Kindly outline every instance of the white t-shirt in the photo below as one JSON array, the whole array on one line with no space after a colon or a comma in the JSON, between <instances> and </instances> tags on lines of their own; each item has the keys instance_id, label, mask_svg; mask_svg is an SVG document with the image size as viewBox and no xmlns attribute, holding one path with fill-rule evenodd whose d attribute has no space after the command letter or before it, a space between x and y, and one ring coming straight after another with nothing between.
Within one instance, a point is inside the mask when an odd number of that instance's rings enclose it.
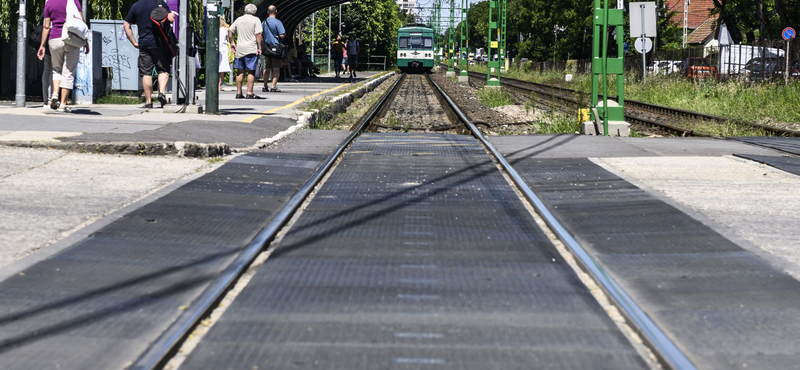
<instances>
[{"instance_id":1,"label":"white t-shirt","mask_svg":"<svg viewBox=\"0 0 800 370\"><path fill-rule=\"evenodd\" d=\"M355 55L359 52L357 51L358 45L358 41L348 41L347 46L347 53L350 55Z\"/></svg>"}]
</instances>

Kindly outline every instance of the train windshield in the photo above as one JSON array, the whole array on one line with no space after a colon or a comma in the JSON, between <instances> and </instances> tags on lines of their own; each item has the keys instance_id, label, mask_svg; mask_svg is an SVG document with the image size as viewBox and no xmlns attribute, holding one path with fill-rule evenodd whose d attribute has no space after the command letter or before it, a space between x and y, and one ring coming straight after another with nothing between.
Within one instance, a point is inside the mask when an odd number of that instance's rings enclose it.
<instances>
[{"instance_id":1,"label":"train windshield","mask_svg":"<svg viewBox=\"0 0 800 370\"><path fill-rule=\"evenodd\" d=\"M399 42L398 49L428 49L432 48L432 37L411 36L409 37L403 36L405 37L399 37Z\"/></svg>"}]
</instances>

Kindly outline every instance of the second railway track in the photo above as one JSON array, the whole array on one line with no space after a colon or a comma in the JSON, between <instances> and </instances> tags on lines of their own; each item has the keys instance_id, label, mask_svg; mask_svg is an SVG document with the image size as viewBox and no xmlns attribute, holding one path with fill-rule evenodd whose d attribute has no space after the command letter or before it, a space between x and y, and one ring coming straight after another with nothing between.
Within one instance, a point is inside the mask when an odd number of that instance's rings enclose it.
<instances>
[{"instance_id":1,"label":"second railway track","mask_svg":"<svg viewBox=\"0 0 800 370\"><path fill-rule=\"evenodd\" d=\"M631 123L652 127L680 136L692 136L711 137L712 135L681 126L681 121L686 120L703 121L721 125L736 125L763 132L767 135L800 137L800 131L786 129L750 122L722 117L633 100L625 99L626 119ZM501 85L507 88L529 94L535 93L545 99L556 99L561 107L565 104L573 108L582 107L589 102L579 102L577 96L579 95L575 90L557 86L507 78L501 78ZM485 81L487 75L477 72L469 72L470 78ZM588 99L588 94L582 94Z\"/></svg>"}]
</instances>

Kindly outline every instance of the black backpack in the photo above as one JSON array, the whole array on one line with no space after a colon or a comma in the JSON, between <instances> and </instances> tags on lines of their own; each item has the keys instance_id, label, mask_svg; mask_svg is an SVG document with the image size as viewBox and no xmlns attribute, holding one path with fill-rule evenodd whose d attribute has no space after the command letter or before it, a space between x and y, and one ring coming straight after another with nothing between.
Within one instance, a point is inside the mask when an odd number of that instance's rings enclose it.
<instances>
[{"instance_id":1,"label":"black backpack","mask_svg":"<svg viewBox=\"0 0 800 370\"><path fill-rule=\"evenodd\" d=\"M152 11L150 17L151 21L155 24L152 25L154 37L159 48L165 51L174 58L179 55L179 51L177 38L172 30L171 23L168 19L169 11L160 5Z\"/></svg>"}]
</instances>

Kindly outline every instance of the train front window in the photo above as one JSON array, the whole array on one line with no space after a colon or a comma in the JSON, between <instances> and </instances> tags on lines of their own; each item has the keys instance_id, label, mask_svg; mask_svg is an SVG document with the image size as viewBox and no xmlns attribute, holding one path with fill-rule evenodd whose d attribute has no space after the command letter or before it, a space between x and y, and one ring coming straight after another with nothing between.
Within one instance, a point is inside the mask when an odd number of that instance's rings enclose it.
<instances>
[{"instance_id":1,"label":"train front window","mask_svg":"<svg viewBox=\"0 0 800 370\"><path fill-rule=\"evenodd\" d=\"M426 37L412 36L410 37L399 37L398 44L398 49L424 49L422 48L430 49L433 45L432 41L432 37Z\"/></svg>"}]
</instances>

